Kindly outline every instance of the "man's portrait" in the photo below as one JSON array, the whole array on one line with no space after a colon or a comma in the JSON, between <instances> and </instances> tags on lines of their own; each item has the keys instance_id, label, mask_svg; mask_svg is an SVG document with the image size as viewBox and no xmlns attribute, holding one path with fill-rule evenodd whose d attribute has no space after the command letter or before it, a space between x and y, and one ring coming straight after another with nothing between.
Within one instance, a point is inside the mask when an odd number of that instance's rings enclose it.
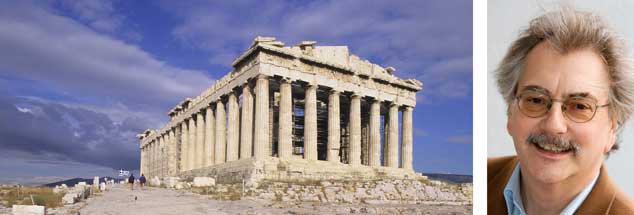
<instances>
[{"instance_id":1,"label":"man's portrait","mask_svg":"<svg viewBox=\"0 0 634 215\"><path fill-rule=\"evenodd\" d=\"M631 63L632 59L628 47L633 40L624 39L624 34L612 25L612 20L632 19L632 15L618 14L622 5L604 11L616 12L608 20L602 13L573 5L558 5L551 7L540 5L509 5L514 3L490 2L488 19L489 63L489 100L497 98L497 102L489 102L488 159L487 166L488 214L634 214L634 203L631 198L632 194L632 184L631 165L634 152L633 136L624 135L629 129L627 124L634 110L634 70ZM511 8L532 8L521 13Z\"/></svg>"}]
</instances>

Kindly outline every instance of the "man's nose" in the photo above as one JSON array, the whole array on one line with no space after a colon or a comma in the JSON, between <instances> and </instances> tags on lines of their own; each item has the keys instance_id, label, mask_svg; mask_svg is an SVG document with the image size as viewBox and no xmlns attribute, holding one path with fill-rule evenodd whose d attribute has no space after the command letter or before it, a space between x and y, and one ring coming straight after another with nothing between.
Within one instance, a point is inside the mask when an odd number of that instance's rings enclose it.
<instances>
[{"instance_id":1,"label":"man's nose","mask_svg":"<svg viewBox=\"0 0 634 215\"><path fill-rule=\"evenodd\" d=\"M545 117L542 121L542 125L544 130L545 131L552 134L561 134L566 133L567 129L566 119L563 112L561 103L559 102L553 102L553 103Z\"/></svg>"}]
</instances>

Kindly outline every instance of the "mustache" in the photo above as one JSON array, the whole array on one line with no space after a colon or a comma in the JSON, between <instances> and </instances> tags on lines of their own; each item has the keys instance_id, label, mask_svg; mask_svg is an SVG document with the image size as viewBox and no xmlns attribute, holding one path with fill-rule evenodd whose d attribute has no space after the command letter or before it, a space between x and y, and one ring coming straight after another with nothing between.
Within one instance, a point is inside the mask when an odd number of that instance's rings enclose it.
<instances>
[{"instance_id":1,"label":"mustache","mask_svg":"<svg viewBox=\"0 0 634 215\"><path fill-rule=\"evenodd\" d=\"M531 133L527 138L526 142L530 144L530 143L539 144L548 144L553 145L559 148L562 148L571 149L575 155L580 149L580 147L578 143L572 138L568 138L561 136L555 136L547 134L542 132L543 133Z\"/></svg>"}]
</instances>

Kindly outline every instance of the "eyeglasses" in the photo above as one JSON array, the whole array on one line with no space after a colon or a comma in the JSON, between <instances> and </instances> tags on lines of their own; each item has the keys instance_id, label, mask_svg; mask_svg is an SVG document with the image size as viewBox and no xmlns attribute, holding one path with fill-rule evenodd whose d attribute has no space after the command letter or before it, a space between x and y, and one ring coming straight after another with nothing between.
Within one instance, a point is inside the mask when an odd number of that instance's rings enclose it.
<instances>
[{"instance_id":1,"label":"eyeglasses","mask_svg":"<svg viewBox=\"0 0 634 215\"><path fill-rule=\"evenodd\" d=\"M587 97L569 97L562 101L553 99L549 96L543 93L537 92L529 91L522 93L516 97L520 111L525 115L532 118L537 118L546 115L551 108L554 102L557 101L562 103L561 108L565 117L577 123L582 123L590 121L594 116L598 108L606 107L610 104L601 105L597 105L597 101L595 99Z\"/></svg>"}]
</instances>

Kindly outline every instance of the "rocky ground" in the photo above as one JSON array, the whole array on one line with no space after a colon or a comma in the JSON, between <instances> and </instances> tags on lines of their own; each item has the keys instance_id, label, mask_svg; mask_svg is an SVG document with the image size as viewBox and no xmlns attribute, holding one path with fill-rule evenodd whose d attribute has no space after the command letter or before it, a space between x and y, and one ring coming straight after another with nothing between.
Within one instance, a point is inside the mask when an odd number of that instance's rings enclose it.
<instances>
[{"instance_id":1,"label":"rocky ground","mask_svg":"<svg viewBox=\"0 0 634 215\"><path fill-rule=\"evenodd\" d=\"M82 215L91 214L472 214L472 205L448 204L436 204L432 203L426 204L358 204L307 202L296 202L249 200L215 200L206 195L195 194L189 191L160 188L145 188L144 190L136 189L132 191L121 185L116 185L113 189L90 198L86 202L79 205L80 209L62 211L64 209L57 210L54 214L76 214L76 210Z\"/></svg>"}]
</instances>

